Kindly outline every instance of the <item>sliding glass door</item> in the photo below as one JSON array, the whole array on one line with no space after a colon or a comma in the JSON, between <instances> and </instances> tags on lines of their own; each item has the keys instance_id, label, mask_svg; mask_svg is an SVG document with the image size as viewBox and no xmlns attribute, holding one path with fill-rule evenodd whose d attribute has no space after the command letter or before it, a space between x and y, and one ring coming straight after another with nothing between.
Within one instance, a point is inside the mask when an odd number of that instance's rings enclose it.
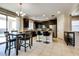
<instances>
[{"instance_id":1,"label":"sliding glass door","mask_svg":"<svg viewBox=\"0 0 79 59\"><path fill-rule=\"evenodd\" d=\"M17 23L16 18L8 16L8 31L11 32L13 30L17 30L17 26L16 28Z\"/></svg>"},{"instance_id":2,"label":"sliding glass door","mask_svg":"<svg viewBox=\"0 0 79 59\"><path fill-rule=\"evenodd\" d=\"M4 36L4 31L6 31L6 16L5 15L1 15L0 13L0 43L5 42L5 37L4 39L5 34Z\"/></svg>"},{"instance_id":3,"label":"sliding glass door","mask_svg":"<svg viewBox=\"0 0 79 59\"><path fill-rule=\"evenodd\" d=\"M13 17L0 14L0 43L2 43L6 41L4 32L7 31L11 32L13 30L18 30L19 28L19 24L17 19L16 21L16 17Z\"/></svg>"}]
</instances>

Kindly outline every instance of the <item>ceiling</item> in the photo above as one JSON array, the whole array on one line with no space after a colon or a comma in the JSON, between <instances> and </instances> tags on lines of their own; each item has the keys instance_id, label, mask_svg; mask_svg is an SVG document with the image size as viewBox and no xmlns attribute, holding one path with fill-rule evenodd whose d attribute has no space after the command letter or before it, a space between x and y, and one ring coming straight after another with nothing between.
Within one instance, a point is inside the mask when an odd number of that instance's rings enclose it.
<instances>
[{"instance_id":1,"label":"ceiling","mask_svg":"<svg viewBox=\"0 0 79 59\"><path fill-rule=\"evenodd\" d=\"M22 9L23 13L27 13L25 14L31 17L31 18L35 20L39 20L42 21L47 20L53 17L50 15L54 15L57 16L58 14L65 13L69 13L75 4L76 3L22 3ZM14 12L18 12L20 7L19 4L20 3L0 3L0 7L2 7L9 10ZM57 12L58 12L58 13L57 14Z\"/></svg>"}]
</instances>

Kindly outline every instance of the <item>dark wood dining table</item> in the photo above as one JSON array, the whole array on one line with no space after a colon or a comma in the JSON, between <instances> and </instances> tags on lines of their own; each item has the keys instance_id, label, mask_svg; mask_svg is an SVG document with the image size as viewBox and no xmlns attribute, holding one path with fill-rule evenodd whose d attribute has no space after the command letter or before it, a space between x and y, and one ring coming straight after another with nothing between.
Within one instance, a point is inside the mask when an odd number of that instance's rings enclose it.
<instances>
[{"instance_id":1,"label":"dark wood dining table","mask_svg":"<svg viewBox=\"0 0 79 59\"><path fill-rule=\"evenodd\" d=\"M21 50L19 49L20 47L20 42L19 44L20 37L21 35L25 35L25 33L10 33L11 34L9 35L16 36L16 55L18 55L18 50ZM30 40L31 43L30 43L32 47L33 43L32 36Z\"/></svg>"}]
</instances>

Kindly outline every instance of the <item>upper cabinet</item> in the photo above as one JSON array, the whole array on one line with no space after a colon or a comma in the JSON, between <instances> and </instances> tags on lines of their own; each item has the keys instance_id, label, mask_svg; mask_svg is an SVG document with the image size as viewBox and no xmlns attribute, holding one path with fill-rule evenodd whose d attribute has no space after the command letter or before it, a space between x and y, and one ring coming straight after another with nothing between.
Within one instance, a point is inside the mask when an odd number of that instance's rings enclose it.
<instances>
[{"instance_id":1,"label":"upper cabinet","mask_svg":"<svg viewBox=\"0 0 79 59\"><path fill-rule=\"evenodd\" d=\"M29 26L29 19L27 18L23 18L23 26L24 28L28 28Z\"/></svg>"}]
</instances>

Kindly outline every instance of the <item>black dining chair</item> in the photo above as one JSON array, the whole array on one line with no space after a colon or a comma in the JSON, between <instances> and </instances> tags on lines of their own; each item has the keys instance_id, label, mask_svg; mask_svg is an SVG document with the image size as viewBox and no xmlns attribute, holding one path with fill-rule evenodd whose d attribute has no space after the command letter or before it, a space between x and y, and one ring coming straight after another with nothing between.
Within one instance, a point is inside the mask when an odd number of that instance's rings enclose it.
<instances>
[{"instance_id":1,"label":"black dining chair","mask_svg":"<svg viewBox=\"0 0 79 59\"><path fill-rule=\"evenodd\" d=\"M5 52L5 54L8 48L8 36L9 32L7 31L4 32L6 40Z\"/></svg>"},{"instance_id":2,"label":"black dining chair","mask_svg":"<svg viewBox=\"0 0 79 59\"><path fill-rule=\"evenodd\" d=\"M43 34L46 38L46 42L45 40L44 43L48 44L51 43L47 40L49 40L47 37L51 34L47 31L43 31Z\"/></svg>"},{"instance_id":3,"label":"black dining chair","mask_svg":"<svg viewBox=\"0 0 79 59\"><path fill-rule=\"evenodd\" d=\"M31 32L27 31L27 32L24 33L26 34L23 34L20 40L20 46L24 47L25 52L26 52L26 48L29 47L31 48Z\"/></svg>"},{"instance_id":4,"label":"black dining chair","mask_svg":"<svg viewBox=\"0 0 79 59\"><path fill-rule=\"evenodd\" d=\"M5 54L6 54L7 49L9 51L8 54L9 55L10 55L11 49L15 48L15 46L16 38L12 38L14 37L8 33L10 32L7 31L5 32L4 32L6 39L6 43ZM14 43L14 44L13 45L13 43Z\"/></svg>"},{"instance_id":5,"label":"black dining chair","mask_svg":"<svg viewBox=\"0 0 79 59\"><path fill-rule=\"evenodd\" d=\"M12 30L11 33L13 34L17 34L19 32L16 30ZM16 38L16 36L12 36L12 38Z\"/></svg>"},{"instance_id":6,"label":"black dining chair","mask_svg":"<svg viewBox=\"0 0 79 59\"><path fill-rule=\"evenodd\" d=\"M37 35L36 31L32 31L31 34L32 32L32 37L36 37Z\"/></svg>"}]
</instances>

